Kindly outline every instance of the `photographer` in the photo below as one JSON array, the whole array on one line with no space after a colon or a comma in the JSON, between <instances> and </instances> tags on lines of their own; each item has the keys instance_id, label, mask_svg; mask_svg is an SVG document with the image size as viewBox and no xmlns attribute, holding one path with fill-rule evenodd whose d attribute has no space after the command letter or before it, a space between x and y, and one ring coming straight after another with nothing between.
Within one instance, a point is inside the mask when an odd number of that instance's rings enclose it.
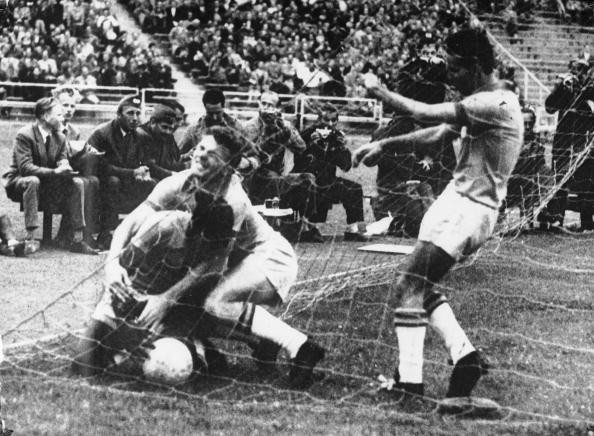
<instances>
[{"instance_id":1,"label":"photographer","mask_svg":"<svg viewBox=\"0 0 594 436\"><path fill-rule=\"evenodd\" d=\"M397 153L384 151L379 159L376 182L378 195L372 202L375 219L379 220L389 215L393 217L389 233L398 236L416 236L422 217L435 196L439 195L450 179L455 162L452 143L444 143L442 149L433 156L420 156L412 150L402 150ZM430 41L425 41L419 50L420 55L407 64L400 70L396 79L396 88L402 95L425 103L434 104L444 101L446 93L445 81L446 77L444 60L436 56L435 44ZM380 139L409 133L427 126L409 116L395 115L387 125L376 130L371 137L373 141Z\"/></svg>"},{"instance_id":2,"label":"photographer","mask_svg":"<svg viewBox=\"0 0 594 436\"><path fill-rule=\"evenodd\" d=\"M338 111L333 105L327 104L321 109L316 124L304 130L301 135L307 145L307 149L303 154L296 156L293 172L314 174L316 195L315 213L306 217L312 222L325 222L329 211L334 203L341 203L346 211L347 227L344 234L345 240L364 242L369 238L364 235L365 231L363 208L363 193L362 186L358 183L336 176L337 167L346 172L351 169L351 152L346 146L346 137L337 127L338 121Z\"/></svg>"},{"instance_id":3,"label":"photographer","mask_svg":"<svg viewBox=\"0 0 594 436\"><path fill-rule=\"evenodd\" d=\"M279 95L273 92L265 92L260 97L258 115L247 122L244 127L247 138L255 144L258 150L259 167L253 174L247 183L249 196L254 204L262 204L266 198L277 196L283 200L284 195L295 185L300 184L302 178L285 177L285 153L288 149L295 155L301 154L306 148L305 143L295 128L287 121L283 120L279 107Z\"/></svg>"},{"instance_id":4,"label":"photographer","mask_svg":"<svg viewBox=\"0 0 594 436\"><path fill-rule=\"evenodd\" d=\"M570 72L559 76L555 87L544 103L548 113L553 114L558 111L558 122L556 132L553 140L552 155L553 169L557 183L561 183L571 164L573 158L588 145L589 137L594 125L594 84L590 76L590 70L588 62L582 58L570 63ZM567 205L568 192L567 188L576 187L581 200L594 187L591 174L592 166L592 158L590 154L564 187L560 189L549 203L545 212L540 215L541 228L549 228L557 222L562 226ZM592 213L585 210L581 214L582 226L592 227Z\"/></svg>"},{"instance_id":5,"label":"photographer","mask_svg":"<svg viewBox=\"0 0 594 436\"><path fill-rule=\"evenodd\" d=\"M540 139L534 130L536 122L536 112L534 108L530 106L522 107L522 113L524 120L524 140L517 163L508 182L508 187L507 196L502 209L514 207L519 207L520 217L524 218L531 224L533 220L533 216L532 209L537 205L540 200L539 193L538 177L540 172L545 165L545 149Z\"/></svg>"}]
</instances>

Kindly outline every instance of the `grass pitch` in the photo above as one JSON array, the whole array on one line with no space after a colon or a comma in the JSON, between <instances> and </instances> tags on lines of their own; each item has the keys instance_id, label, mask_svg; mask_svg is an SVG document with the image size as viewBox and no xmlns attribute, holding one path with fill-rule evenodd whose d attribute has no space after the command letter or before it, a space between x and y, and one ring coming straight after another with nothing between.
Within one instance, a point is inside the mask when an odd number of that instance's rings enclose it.
<instances>
[{"instance_id":1,"label":"grass pitch","mask_svg":"<svg viewBox=\"0 0 594 436\"><path fill-rule=\"evenodd\" d=\"M199 377L193 384L175 390L117 378L84 381L68 375L75 333L83 324L100 292L100 267L104 259L47 249L26 259L0 258L3 315L0 325L6 343L23 342L59 332L63 337L8 350L8 359L0 370L3 400L2 417L17 434L126 435L171 434L549 434L589 435L594 426L594 340L593 247L591 234L558 236L535 234L493 241L476 257L451 273L442 285L471 340L482 348L494 367L476 388L476 395L491 398L507 409L508 417L501 421L439 418L429 400L425 409L407 410L376 394L378 374L391 375L398 352L392 326L393 296L389 288L402 257L355 251L358 244L344 243L339 237L324 244L298 244L301 273L288 306L279 310L290 323L306 331L329 350L319 369L320 380L305 392L287 391L283 358L276 373L260 374L249 357L247 346L218 341L229 358L229 371L212 377ZM442 343L429 331L426 342L425 377L427 396L434 400L444 396L450 371ZM0 169L8 167L11 141L18 125L2 124L6 132L0 144ZM1 196L0 207L11 216L19 231L24 223L17 206ZM324 231L340 235L344 214L336 207ZM372 172L363 172L352 175L371 188ZM377 242L408 243L402 240L386 239Z\"/></svg>"}]
</instances>

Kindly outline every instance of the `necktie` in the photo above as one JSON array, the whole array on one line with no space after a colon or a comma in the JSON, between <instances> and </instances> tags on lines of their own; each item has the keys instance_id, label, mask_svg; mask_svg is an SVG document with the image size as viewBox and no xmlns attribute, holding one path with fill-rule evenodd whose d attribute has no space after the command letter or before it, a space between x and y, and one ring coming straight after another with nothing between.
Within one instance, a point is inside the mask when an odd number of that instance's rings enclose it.
<instances>
[{"instance_id":1,"label":"necktie","mask_svg":"<svg viewBox=\"0 0 594 436\"><path fill-rule=\"evenodd\" d=\"M48 158L49 161L50 157L50 139L51 135L49 135L46 137L45 144L46 154Z\"/></svg>"}]
</instances>

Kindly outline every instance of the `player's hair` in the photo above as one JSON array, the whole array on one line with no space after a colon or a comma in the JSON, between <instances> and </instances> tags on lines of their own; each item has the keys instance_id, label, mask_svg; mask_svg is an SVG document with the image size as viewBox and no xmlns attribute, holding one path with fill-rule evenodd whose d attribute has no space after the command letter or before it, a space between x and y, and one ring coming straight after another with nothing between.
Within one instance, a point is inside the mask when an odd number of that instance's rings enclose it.
<instances>
[{"instance_id":1,"label":"player's hair","mask_svg":"<svg viewBox=\"0 0 594 436\"><path fill-rule=\"evenodd\" d=\"M469 65L476 64L480 66L484 73L489 74L493 71L496 65L496 59L494 49L487 36L485 30L473 28L471 29L463 29L447 37L445 42L446 50L449 54L463 58L464 62Z\"/></svg>"},{"instance_id":2,"label":"player's hair","mask_svg":"<svg viewBox=\"0 0 594 436\"><path fill-rule=\"evenodd\" d=\"M205 135L212 135L217 143L227 149L230 155L229 163L233 168L237 168L240 162L244 150L249 146L249 142L243 138L233 129L229 127L215 125L217 126L212 126L205 130Z\"/></svg>"},{"instance_id":3,"label":"player's hair","mask_svg":"<svg viewBox=\"0 0 594 436\"><path fill-rule=\"evenodd\" d=\"M213 88L205 91L202 98L203 105L209 104L213 105L220 104L223 106L225 105L225 97L222 91L218 88Z\"/></svg>"},{"instance_id":4,"label":"player's hair","mask_svg":"<svg viewBox=\"0 0 594 436\"><path fill-rule=\"evenodd\" d=\"M34 110L34 114L37 119L39 119L45 114L51 111L54 106L61 105L58 99L54 97L46 97L38 100L35 105Z\"/></svg>"}]
</instances>

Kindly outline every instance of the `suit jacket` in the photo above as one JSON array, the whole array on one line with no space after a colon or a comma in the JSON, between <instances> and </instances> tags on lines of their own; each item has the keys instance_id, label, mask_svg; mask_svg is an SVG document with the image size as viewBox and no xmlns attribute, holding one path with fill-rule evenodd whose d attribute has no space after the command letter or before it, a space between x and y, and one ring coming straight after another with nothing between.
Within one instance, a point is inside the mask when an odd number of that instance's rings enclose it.
<instances>
[{"instance_id":1,"label":"suit jacket","mask_svg":"<svg viewBox=\"0 0 594 436\"><path fill-rule=\"evenodd\" d=\"M149 167L152 179L161 180L171 175L175 172L185 169L185 165L181 161L181 155L173 135L168 135L167 139L156 138L150 130L150 126L146 124L139 127L139 137L142 149L143 163Z\"/></svg>"},{"instance_id":2,"label":"suit jacket","mask_svg":"<svg viewBox=\"0 0 594 436\"><path fill-rule=\"evenodd\" d=\"M42 179L50 177L60 161L68 159L66 137L61 133L55 132L50 135L49 149L46 150L45 142L37 123L33 123L20 129L18 132L14 141L12 163L8 171L3 175L2 179L7 192L8 197L14 200L15 196L13 189L15 182L19 177L36 176Z\"/></svg>"},{"instance_id":3,"label":"suit jacket","mask_svg":"<svg viewBox=\"0 0 594 436\"><path fill-rule=\"evenodd\" d=\"M134 178L134 169L140 167L143 160L138 131L127 134L134 136L131 138L124 139L118 120L112 120L98 126L88 139L88 144L100 151L105 153L103 167L107 175L113 175L122 178Z\"/></svg>"}]
</instances>

